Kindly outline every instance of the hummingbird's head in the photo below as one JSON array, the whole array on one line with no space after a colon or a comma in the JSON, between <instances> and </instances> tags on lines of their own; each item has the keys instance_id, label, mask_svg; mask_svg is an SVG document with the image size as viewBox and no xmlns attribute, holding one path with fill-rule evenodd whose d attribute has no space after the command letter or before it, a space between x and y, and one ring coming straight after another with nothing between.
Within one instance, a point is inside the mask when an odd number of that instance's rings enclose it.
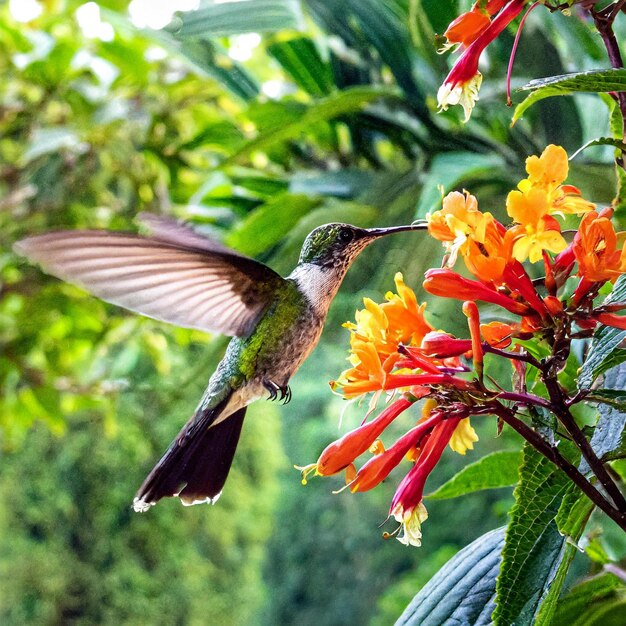
<instances>
[{"instance_id":1,"label":"hummingbird's head","mask_svg":"<svg viewBox=\"0 0 626 626\"><path fill-rule=\"evenodd\" d=\"M426 224L419 223L412 225L383 228L376 228L366 229L342 223L330 223L316 228L305 239L300 256L299 263L308 263L324 267L347 267L363 248L376 239L385 235L400 232L424 229Z\"/></svg>"}]
</instances>

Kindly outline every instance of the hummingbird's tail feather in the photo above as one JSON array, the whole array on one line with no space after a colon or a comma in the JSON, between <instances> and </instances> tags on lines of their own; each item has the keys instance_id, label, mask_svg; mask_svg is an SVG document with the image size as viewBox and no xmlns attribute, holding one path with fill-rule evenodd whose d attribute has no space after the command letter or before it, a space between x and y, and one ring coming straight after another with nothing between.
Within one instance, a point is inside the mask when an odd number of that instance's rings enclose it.
<instances>
[{"instance_id":1,"label":"hummingbird's tail feather","mask_svg":"<svg viewBox=\"0 0 626 626\"><path fill-rule=\"evenodd\" d=\"M183 504L187 505L217 501L229 472L241 432L243 421L247 407L243 407L213 426L206 426L215 420L224 406L227 400L199 420L195 417L192 422L185 427L150 473L138 491L133 503L134 510L140 512L146 511L159 500L164 497L178 496Z\"/></svg>"}]
</instances>

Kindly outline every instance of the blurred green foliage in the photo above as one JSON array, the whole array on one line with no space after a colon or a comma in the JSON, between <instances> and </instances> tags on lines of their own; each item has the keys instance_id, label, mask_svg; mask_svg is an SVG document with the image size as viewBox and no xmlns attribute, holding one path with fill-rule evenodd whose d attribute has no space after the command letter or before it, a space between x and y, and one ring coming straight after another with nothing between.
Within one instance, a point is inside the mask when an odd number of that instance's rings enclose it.
<instances>
[{"instance_id":1,"label":"blurred green foliage","mask_svg":"<svg viewBox=\"0 0 626 626\"><path fill-rule=\"evenodd\" d=\"M263 402L252 408L226 492L215 507L182 508L178 502L165 501L145 515L131 514L130 503L138 484L192 411L225 341L133 316L48 277L13 255L10 245L21 237L59 227L129 229L140 209L183 217L285 273L295 264L303 237L315 226L330 221L350 221L361 225L403 223L433 208L440 197L439 185L479 192L483 209L502 213L504 195L522 176L524 158L554 141L575 150L604 119L603 112L577 99L555 98L540 103L511 129L501 89L512 33L505 33L490 51L480 105L466 127L455 110L437 116L433 99L448 62L434 53L436 36L467 2L351 0L259 1L257 8L276 8L249 60L241 63L227 54L244 28L241 7L223 7L218 30L214 14L177 17L171 30L140 31L127 20L127 0L101 1L101 20L114 26L111 41L86 36L75 18L80 0L45 0L41 16L26 24L15 21L6 2L0 2L0 181L0 427L2 463L0 478L0 621L4 624L390 624L447 557L481 533L505 522L511 491L488 492L430 504L424 547L417 552L380 537L394 481L367 495L333 494L320 480L302 488L291 464L310 462L336 434L343 403L324 384L343 369L347 336L339 323L352 317L364 294L379 300L399 269L414 287L425 267L439 262L437 244L406 235L376 245L356 262L333 306L323 341L293 381L294 401L282 410ZM565 71L571 50L562 43L579 36L576 24L558 15L549 25L532 16L518 56L517 81ZM610 201L612 167L605 148L592 148L584 165L573 165L574 181L595 201ZM455 304L430 308L431 323L452 330L462 322ZM481 440L471 459L503 447L491 430L478 424ZM596 40L575 51L579 70L603 55ZM466 462L448 453L435 478L442 483ZM347 410L343 427L360 422L364 406Z\"/></svg>"}]
</instances>

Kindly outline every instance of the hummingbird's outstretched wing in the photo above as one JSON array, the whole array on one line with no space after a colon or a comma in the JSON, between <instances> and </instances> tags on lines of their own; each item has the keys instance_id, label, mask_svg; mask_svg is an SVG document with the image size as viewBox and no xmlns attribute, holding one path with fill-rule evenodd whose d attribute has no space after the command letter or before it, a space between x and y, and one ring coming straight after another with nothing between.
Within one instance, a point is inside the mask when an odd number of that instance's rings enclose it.
<instances>
[{"instance_id":1,"label":"hummingbird's outstretched wing","mask_svg":"<svg viewBox=\"0 0 626 626\"><path fill-rule=\"evenodd\" d=\"M121 232L93 230L60 231L27 238L15 244L15 251L40 265L48 273L81 286L102 299L147 316L181 326L233 336L244 336L249 333L271 300L272 295L284 279L265 265L229 249L220 243L204 237L190 228L167 218L143 213L140 220L152 230L152 235L147 237Z\"/></svg>"}]
</instances>

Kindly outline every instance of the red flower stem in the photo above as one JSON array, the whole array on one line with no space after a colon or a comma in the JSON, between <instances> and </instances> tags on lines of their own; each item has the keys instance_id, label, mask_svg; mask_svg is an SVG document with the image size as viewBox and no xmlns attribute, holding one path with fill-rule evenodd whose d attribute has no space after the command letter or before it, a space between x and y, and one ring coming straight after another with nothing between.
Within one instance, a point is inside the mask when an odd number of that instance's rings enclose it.
<instances>
[{"instance_id":1,"label":"red flower stem","mask_svg":"<svg viewBox=\"0 0 626 626\"><path fill-rule=\"evenodd\" d=\"M529 364L539 369L541 368L541 364L533 357L529 354L522 354L513 352L509 352L493 347L486 343L483 343L483 351L489 353L496 355L501 356L508 359L521 361Z\"/></svg>"},{"instance_id":2,"label":"red flower stem","mask_svg":"<svg viewBox=\"0 0 626 626\"><path fill-rule=\"evenodd\" d=\"M528 16L541 2L537 1L531 5L521 19L517 30L509 60L506 79L506 86L507 106L512 106L511 93L511 78L513 65L519 41L523 28L525 22Z\"/></svg>"},{"instance_id":3,"label":"red flower stem","mask_svg":"<svg viewBox=\"0 0 626 626\"><path fill-rule=\"evenodd\" d=\"M549 401L535 395L526 393L504 392L498 394L498 399L505 400L527 405L536 405L552 410L552 405Z\"/></svg>"},{"instance_id":4,"label":"red flower stem","mask_svg":"<svg viewBox=\"0 0 626 626\"><path fill-rule=\"evenodd\" d=\"M402 387L430 385L449 385L457 388L469 390L474 389L474 385L470 382L447 374L415 374L411 375L391 375L382 389L389 390Z\"/></svg>"},{"instance_id":5,"label":"red flower stem","mask_svg":"<svg viewBox=\"0 0 626 626\"><path fill-rule=\"evenodd\" d=\"M597 456L590 443L576 422L567 405L567 401L556 379L549 374L547 367L542 374L542 379L547 389L551 402L551 409L570 435L595 475L620 511L626 516L626 499L613 480L602 462Z\"/></svg>"},{"instance_id":6,"label":"red flower stem","mask_svg":"<svg viewBox=\"0 0 626 626\"><path fill-rule=\"evenodd\" d=\"M539 452L565 473L585 494L588 498L622 528L626 532L626 512L619 511L607 500L603 496L569 461L562 456L555 445L549 443L535 431L514 415L513 411L502 405L494 407L493 413L517 432Z\"/></svg>"}]
</instances>

